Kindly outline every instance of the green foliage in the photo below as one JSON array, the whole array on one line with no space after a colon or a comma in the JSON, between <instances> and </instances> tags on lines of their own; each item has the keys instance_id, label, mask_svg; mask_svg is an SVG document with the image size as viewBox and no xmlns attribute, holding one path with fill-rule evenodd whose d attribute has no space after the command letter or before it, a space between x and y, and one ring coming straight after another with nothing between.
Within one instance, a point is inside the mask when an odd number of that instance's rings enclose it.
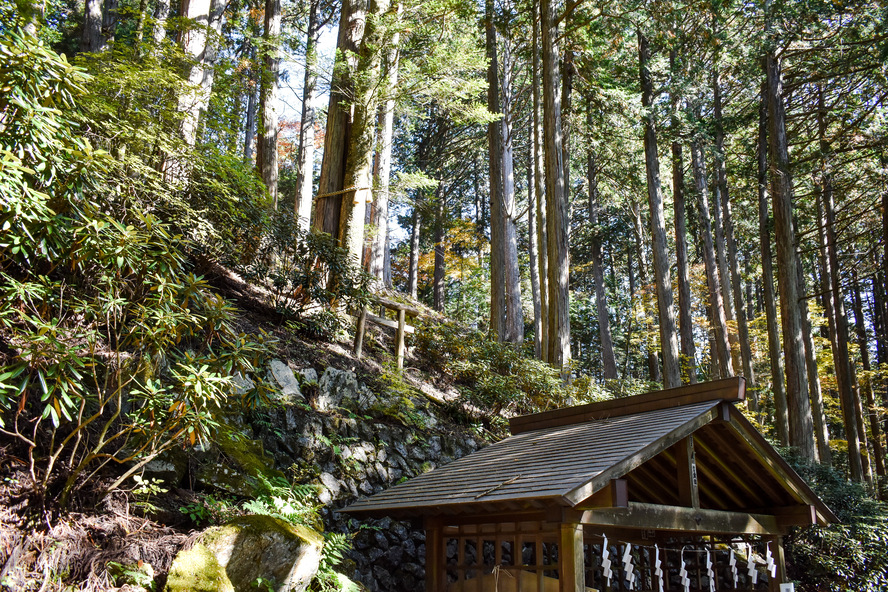
<instances>
[{"instance_id":1,"label":"green foliage","mask_svg":"<svg viewBox=\"0 0 888 592\"><path fill-rule=\"evenodd\" d=\"M322 592L334 592L342 589L341 579L335 569L342 561L351 544L348 535L339 533L324 533L324 544L319 568L313 583L316 588Z\"/></svg>"},{"instance_id":2,"label":"green foliage","mask_svg":"<svg viewBox=\"0 0 888 592\"><path fill-rule=\"evenodd\" d=\"M238 511L236 507L229 498L221 497L217 497L210 495L205 495L196 500L179 507L179 511L186 516L195 524L200 525L216 525L224 523L238 515Z\"/></svg>"},{"instance_id":3,"label":"green foliage","mask_svg":"<svg viewBox=\"0 0 888 592\"><path fill-rule=\"evenodd\" d=\"M0 313L0 405L4 432L29 446L31 471L41 492L64 467L65 478L60 500L64 506L71 492L107 463L131 463L114 488L157 455L173 446L206 441L217 426L216 416L233 392L233 373L249 374L265 357L269 344L237 333L231 324L233 308L188 269L189 243L143 205L164 202L163 187L145 181L140 169L133 169L124 144L111 144L114 154L93 149L86 137L108 124L113 114L93 109L101 125L80 105L99 102L83 87L90 77L32 38L13 31L0 41L0 117L5 122L0 132L0 296L5 304Z\"/></svg>"},{"instance_id":4,"label":"green foliage","mask_svg":"<svg viewBox=\"0 0 888 592\"><path fill-rule=\"evenodd\" d=\"M868 592L887 589L888 583L888 509L885 504L870 497L862 485L850 482L838 471L828 466L808 463L789 455L789 460L831 510L836 514L841 522L825 527L814 526L795 530L786 538L788 570L789 576L799 583L798 589L804 591L837 591L852 590Z\"/></svg>"},{"instance_id":5,"label":"green foliage","mask_svg":"<svg viewBox=\"0 0 888 592\"><path fill-rule=\"evenodd\" d=\"M353 308L361 308L369 301L369 276L349 256L347 250L339 246L336 239L329 234L304 231L299 225L297 217L290 211L282 211L256 224L259 233L250 244L250 250L240 250L239 257L243 274L252 281L263 283L271 292L274 306L282 313L304 317L307 309L319 304L331 307L342 302ZM336 330L328 316L309 328L322 332Z\"/></svg>"},{"instance_id":6,"label":"green foliage","mask_svg":"<svg viewBox=\"0 0 888 592\"><path fill-rule=\"evenodd\" d=\"M320 529L321 521L318 514L319 507L316 488L310 485L302 485L291 483L281 478L272 478L268 479L260 475L254 499L244 502L242 508L248 513L275 517L290 523Z\"/></svg>"},{"instance_id":7,"label":"green foliage","mask_svg":"<svg viewBox=\"0 0 888 592\"><path fill-rule=\"evenodd\" d=\"M422 324L418 329L416 340L417 353L429 361L433 367L452 376L461 387L461 394L465 402L475 407L485 415L495 417L505 412L523 414L556 407L565 403L569 393L563 386L558 371L541 361L526 357L521 350L512 345L491 340L479 332L468 330L455 323Z\"/></svg>"}]
</instances>

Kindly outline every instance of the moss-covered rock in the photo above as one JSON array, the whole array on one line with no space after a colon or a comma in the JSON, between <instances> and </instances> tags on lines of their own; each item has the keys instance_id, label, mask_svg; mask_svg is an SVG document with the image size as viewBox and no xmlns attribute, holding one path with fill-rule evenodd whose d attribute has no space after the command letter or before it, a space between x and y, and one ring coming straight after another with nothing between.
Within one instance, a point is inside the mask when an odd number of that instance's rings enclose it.
<instances>
[{"instance_id":1,"label":"moss-covered rock","mask_svg":"<svg viewBox=\"0 0 888 592\"><path fill-rule=\"evenodd\" d=\"M254 515L237 518L225 525L206 530L191 549L179 553L173 563L167 581L166 592L255 592L258 582L263 583L258 589L266 589L268 585L276 592L301 592L306 589L318 570L324 537L308 528L291 524L272 517Z\"/></svg>"}]
</instances>

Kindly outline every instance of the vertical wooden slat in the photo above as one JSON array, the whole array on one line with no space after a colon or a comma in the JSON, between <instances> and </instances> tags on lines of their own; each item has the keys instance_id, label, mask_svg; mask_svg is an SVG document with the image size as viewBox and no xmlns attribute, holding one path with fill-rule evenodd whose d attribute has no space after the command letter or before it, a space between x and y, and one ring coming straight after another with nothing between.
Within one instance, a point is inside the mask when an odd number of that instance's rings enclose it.
<instances>
[{"instance_id":1,"label":"vertical wooden slat","mask_svg":"<svg viewBox=\"0 0 888 592\"><path fill-rule=\"evenodd\" d=\"M770 579L769 584L769 592L779 592L781 582L785 581L785 557L783 539L782 535L777 537L771 537L766 541L770 543L772 553L776 564L776 577Z\"/></svg>"},{"instance_id":2,"label":"vertical wooden slat","mask_svg":"<svg viewBox=\"0 0 888 592\"><path fill-rule=\"evenodd\" d=\"M584 578L583 535L583 528L581 524L573 523L561 523L560 528L560 533L558 561L560 588L561 592L574 592L584 590L585 583Z\"/></svg>"},{"instance_id":3,"label":"vertical wooden slat","mask_svg":"<svg viewBox=\"0 0 888 592\"><path fill-rule=\"evenodd\" d=\"M405 352L405 334L406 312L403 308L398 310L397 348L397 367L399 370L403 369L403 365Z\"/></svg>"},{"instance_id":4,"label":"vertical wooden slat","mask_svg":"<svg viewBox=\"0 0 888 592\"><path fill-rule=\"evenodd\" d=\"M688 507L699 508L700 504L695 459L693 436L688 436L673 446L672 449L675 455L677 466L678 489L680 504Z\"/></svg>"},{"instance_id":5,"label":"vertical wooden slat","mask_svg":"<svg viewBox=\"0 0 888 592\"><path fill-rule=\"evenodd\" d=\"M431 518L427 518L425 522L426 542L426 555L425 559L426 577L426 592L444 592L444 588L446 551L444 549L442 525L439 519Z\"/></svg>"}]
</instances>

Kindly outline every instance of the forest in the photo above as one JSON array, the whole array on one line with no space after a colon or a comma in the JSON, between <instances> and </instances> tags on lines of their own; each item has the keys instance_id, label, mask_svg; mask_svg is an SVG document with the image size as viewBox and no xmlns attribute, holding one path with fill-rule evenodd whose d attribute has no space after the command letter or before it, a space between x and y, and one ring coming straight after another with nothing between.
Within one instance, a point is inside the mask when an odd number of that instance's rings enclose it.
<instances>
[{"instance_id":1,"label":"forest","mask_svg":"<svg viewBox=\"0 0 888 592\"><path fill-rule=\"evenodd\" d=\"M355 316L381 295L425 312L409 342L412 370L458 391L454 422L475 426L491 442L502 436L509 416L736 376L746 378L745 413L843 519L843 525L797 533L788 548L802 590L881 589L888 583L888 525L882 500L888 493L888 5L870 0L612 0L341 0L0 0L0 471L5 475L0 516L0 589L62 589L72 581L43 565L43 584L11 580L23 532L52 533L57 520L130 486L150 497L161 490L140 477L146 466L181 450L206 449L235 434L231 397L256 426L275 403L262 369L298 334L300 345L351 340ZM415 426L414 385L393 364L381 337L369 347L380 363L357 374L402 398L382 414ZM284 497L303 510L273 514L309 526L327 517L302 486L274 484L262 477L251 507L272 507ZM312 589L337 590L333 558L345 553L346 540L333 538ZM192 505L191 525L220 518L206 496ZM90 590L114 579L92 566Z\"/></svg>"}]
</instances>

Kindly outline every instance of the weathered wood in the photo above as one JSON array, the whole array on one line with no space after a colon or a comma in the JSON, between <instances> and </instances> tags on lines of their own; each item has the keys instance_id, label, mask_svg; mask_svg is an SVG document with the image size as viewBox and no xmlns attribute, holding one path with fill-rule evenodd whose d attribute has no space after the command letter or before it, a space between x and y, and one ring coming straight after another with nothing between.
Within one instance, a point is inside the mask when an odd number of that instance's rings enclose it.
<instances>
[{"instance_id":1,"label":"weathered wood","mask_svg":"<svg viewBox=\"0 0 888 592\"><path fill-rule=\"evenodd\" d=\"M786 577L785 556L783 540L783 536L776 536L771 538L766 541L770 544L774 560L777 568L775 577L770 579L769 584L769 592L780 592L780 584L786 581Z\"/></svg>"},{"instance_id":2,"label":"weathered wood","mask_svg":"<svg viewBox=\"0 0 888 592\"><path fill-rule=\"evenodd\" d=\"M688 532L757 534L762 535L780 535L784 530L774 516L741 512L735 512L631 502L627 509L604 509L588 510L584 512L581 520L582 524L603 527L610 526Z\"/></svg>"},{"instance_id":3,"label":"weathered wood","mask_svg":"<svg viewBox=\"0 0 888 592\"><path fill-rule=\"evenodd\" d=\"M426 584L424 589L428 592L444 592L446 581L446 577L442 527L440 519L428 517L425 521L425 529L426 533L425 546L426 551L425 564Z\"/></svg>"},{"instance_id":4,"label":"weathered wood","mask_svg":"<svg viewBox=\"0 0 888 592\"><path fill-rule=\"evenodd\" d=\"M405 352L405 341L406 311L402 309L398 311L397 345L397 366L398 370L403 369L403 365Z\"/></svg>"},{"instance_id":5,"label":"weathered wood","mask_svg":"<svg viewBox=\"0 0 888 592\"><path fill-rule=\"evenodd\" d=\"M585 509L615 507L628 507L628 483L626 479L614 479L603 488L587 499L575 509Z\"/></svg>"},{"instance_id":6,"label":"weathered wood","mask_svg":"<svg viewBox=\"0 0 888 592\"><path fill-rule=\"evenodd\" d=\"M831 522L838 522L838 519L827 506L814 495L801 478L779 455L770 453L770 446L761 434L752 426L740 412L735 409L732 413L732 422L736 428L736 433L757 452L759 457L764 463L771 475L776 479L790 492L796 500L804 504L812 504L816 506L818 517L818 524L824 525Z\"/></svg>"},{"instance_id":7,"label":"weathered wood","mask_svg":"<svg viewBox=\"0 0 888 592\"><path fill-rule=\"evenodd\" d=\"M700 508L700 503L693 436L689 436L676 444L671 449L675 455L679 498L681 505L696 508Z\"/></svg>"},{"instance_id":8,"label":"weathered wood","mask_svg":"<svg viewBox=\"0 0 888 592\"><path fill-rule=\"evenodd\" d=\"M397 321L367 313L366 317L368 321L370 321L376 324L398 330L399 326L398 320ZM403 329L405 333L413 334L417 331L414 326L405 324Z\"/></svg>"},{"instance_id":9,"label":"weathered wood","mask_svg":"<svg viewBox=\"0 0 888 592\"><path fill-rule=\"evenodd\" d=\"M569 524L561 524L560 531L560 540L558 557L559 565L559 580L561 592L574 592L585 589L585 576L583 546L583 526L577 522Z\"/></svg>"},{"instance_id":10,"label":"weathered wood","mask_svg":"<svg viewBox=\"0 0 888 592\"><path fill-rule=\"evenodd\" d=\"M590 481L572 490L562 497L572 505L576 505L607 485L610 480L621 477L650 459L665 448L671 446L711 421L714 417L716 412L715 408L701 414L679 428L670 432L605 470L601 472Z\"/></svg>"},{"instance_id":11,"label":"weathered wood","mask_svg":"<svg viewBox=\"0 0 888 592\"><path fill-rule=\"evenodd\" d=\"M745 397L745 379L741 377L733 377L727 379L663 390L636 396L626 399L616 399L518 417L510 419L510 428L513 435L545 428L581 423L593 420L671 408L713 400L719 400L731 402L742 401Z\"/></svg>"}]
</instances>

